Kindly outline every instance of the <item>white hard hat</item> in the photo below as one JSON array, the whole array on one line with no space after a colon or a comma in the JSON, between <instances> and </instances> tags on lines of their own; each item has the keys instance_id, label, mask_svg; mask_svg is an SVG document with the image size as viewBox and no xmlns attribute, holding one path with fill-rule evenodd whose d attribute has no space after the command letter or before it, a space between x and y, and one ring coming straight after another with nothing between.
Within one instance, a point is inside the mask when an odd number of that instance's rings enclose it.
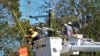
<instances>
[{"instance_id":1,"label":"white hard hat","mask_svg":"<svg viewBox=\"0 0 100 56\"><path fill-rule=\"evenodd\" d=\"M69 22L67 23L71 25L72 23L73 22Z\"/></svg>"}]
</instances>

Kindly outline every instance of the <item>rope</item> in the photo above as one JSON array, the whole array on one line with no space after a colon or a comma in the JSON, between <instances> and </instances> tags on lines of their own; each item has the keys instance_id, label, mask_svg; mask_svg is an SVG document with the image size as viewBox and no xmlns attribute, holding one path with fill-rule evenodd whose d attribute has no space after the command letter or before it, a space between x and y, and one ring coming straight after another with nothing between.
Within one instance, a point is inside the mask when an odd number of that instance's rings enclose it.
<instances>
[{"instance_id":1,"label":"rope","mask_svg":"<svg viewBox=\"0 0 100 56\"><path fill-rule=\"evenodd\" d=\"M12 10L13 14L14 14L15 18L17 21L23 33L23 35L25 35L25 32L19 20L18 19L18 18L14 10ZM22 43L21 43L23 46L24 42L24 37L22 39Z\"/></svg>"}]
</instances>

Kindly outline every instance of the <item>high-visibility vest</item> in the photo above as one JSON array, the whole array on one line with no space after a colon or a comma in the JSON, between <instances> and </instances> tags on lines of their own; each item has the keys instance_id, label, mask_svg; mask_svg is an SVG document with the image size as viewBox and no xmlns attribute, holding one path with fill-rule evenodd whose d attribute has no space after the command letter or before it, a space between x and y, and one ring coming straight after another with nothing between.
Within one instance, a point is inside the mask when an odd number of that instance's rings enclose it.
<instances>
[{"instance_id":1,"label":"high-visibility vest","mask_svg":"<svg viewBox=\"0 0 100 56\"><path fill-rule=\"evenodd\" d=\"M28 51L27 47L23 47L19 49L19 56L28 56Z\"/></svg>"}]
</instances>

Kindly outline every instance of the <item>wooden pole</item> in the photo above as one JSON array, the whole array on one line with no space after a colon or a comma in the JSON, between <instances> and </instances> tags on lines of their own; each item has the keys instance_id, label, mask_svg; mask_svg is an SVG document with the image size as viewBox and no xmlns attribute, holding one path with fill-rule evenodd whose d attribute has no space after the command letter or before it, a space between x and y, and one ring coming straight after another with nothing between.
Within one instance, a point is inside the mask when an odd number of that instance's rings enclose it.
<instances>
[{"instance_id":1,"label":"wooden pole","mask_svg":"<svg viewBox=\"0 0 100 56\"><path fill-rule=\"evenodd\" d=\"M49 28L53 29L52 28L53 26L52 22L54 18L54 14L53 10L49 10L49 20L48 25L49 23ZM52 36L53 32L51 31L49 31L48 36Z\"/></svg>"}]
</instances>

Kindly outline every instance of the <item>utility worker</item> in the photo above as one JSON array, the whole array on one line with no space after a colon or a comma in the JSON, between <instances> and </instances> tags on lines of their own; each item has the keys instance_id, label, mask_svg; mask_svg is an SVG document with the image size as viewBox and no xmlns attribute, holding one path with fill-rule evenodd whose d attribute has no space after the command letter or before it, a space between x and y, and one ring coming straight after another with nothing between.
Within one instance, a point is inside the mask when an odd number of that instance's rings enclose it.
<instances>
[{"instance_id":1,"label":"utility worker","mask_svg":"<svg viewBox=\"0 0 100 56\"><path fill-rule=\"evenodd\" d=\"M64 23L63 25L64 27L64 31L63 32L65 35L64 40L63 38L64 42L68 41L66 40L69 39L69 37L73 35L72 23L70 22L66 23L68 24Z\"/></svg>"},{"instance_id":2,"label":"utility worker","mask_svg":"<svg viewBox=\"0 0 100 56\"><path fill-rule=\"evenodd\" d=\"M28 35L26 35L27 41L29 44L34 45L34 41L41 39L41 37L37 31L35 31L31 28L30 30L29 28ZM30 38L31 40L32 41L29 40Z\"/></svg>"},{"instance_id":3,"label":"utility worker","mask_svg":"<svg viewBox=\"0 0 100 56\"><path fill-rule=\"evenodd\" d=\"M68 36L72 36L73 34L72 23L70 22L67 23L69 24L64 24L65 28L64 34Z\"/></svg>"}]
</instances>

